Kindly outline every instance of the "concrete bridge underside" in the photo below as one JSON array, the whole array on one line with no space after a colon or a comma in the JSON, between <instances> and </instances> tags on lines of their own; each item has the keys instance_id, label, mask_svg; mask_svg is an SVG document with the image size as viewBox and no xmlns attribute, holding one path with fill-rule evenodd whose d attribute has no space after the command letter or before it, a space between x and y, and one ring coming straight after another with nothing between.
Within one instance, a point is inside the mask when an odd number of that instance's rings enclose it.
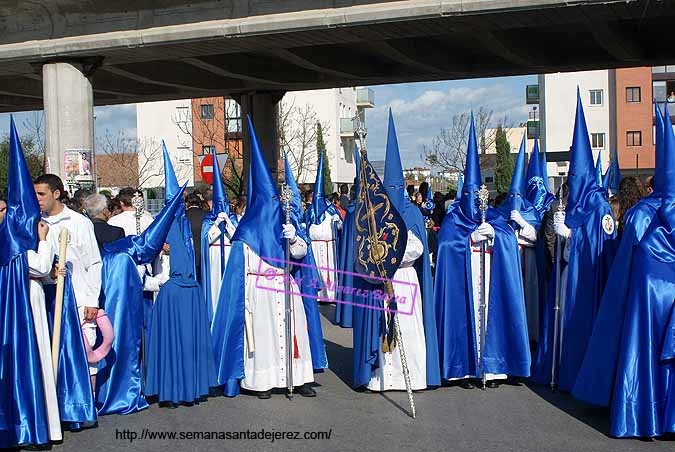
<instances>
[{"instance_id":1,"label":"concrete bridge underside","mask_svg":"<svg viewBox=\"0 0 675 452\"><path fill-rule=\"evenodd\" d=\"M65 62L76 65L90 82L95 106L227 94L244 94L348 86L497 76L672 63L675 59L672 31L675 20L675 2L652 0L561 1L551 0L420 0L416 1L336 0L229 0L165 0L45 0L38 2L0 1L0 111L43 109L45 63Z\"/></svg>"}]
</instances>

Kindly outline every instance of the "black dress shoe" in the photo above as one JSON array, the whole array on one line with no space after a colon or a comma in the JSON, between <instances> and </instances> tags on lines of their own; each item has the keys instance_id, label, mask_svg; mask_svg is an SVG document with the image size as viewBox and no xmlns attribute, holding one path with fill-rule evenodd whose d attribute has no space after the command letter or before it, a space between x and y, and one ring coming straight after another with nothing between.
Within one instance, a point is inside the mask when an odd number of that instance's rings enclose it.
<instances>
[{"instance_id":1,"label":"black dress shoe","mask_svg":"<svg viewBox=\"0 0 675 452\"><path fill-rule=\"evenodd\" d=\"M305 384L295 389L293 391L303 397L316 397L316 391L308 385Z\"/></svg>"},{"instance_id":2,"label":"black dress shoe","mask_svg":"<svg viewBox=\"0 0 675 452\"><path fill-rule=\"evenodd\" d=\"M486 387L490 389L493 389L498 388L498 384L497 381L493 380L491 380L486 382Z\"/></svg>"},{"instance_id":3,"label":"black dress shoe","mask_svg":"<svg viewBox=\"0 0 675 452\"><path fill-rule=\"evenodd\" d=\"M459 386L464 389L475 389L476 387L474 383L470 380L469 379L465 379L460 382Z\"/></svg>"},{"instance_id":4,"label":"black dress shoe","mask_svg":"<svg viewBox=\"0 0 675 452\"><path fill-rule=\"evenodd\" d=\"M257 393L258 400L259 399L265 399L263 400L270 399L271 397L271 390L266 390L268 391L261 391Z\"/></svg>"}]
</instances>

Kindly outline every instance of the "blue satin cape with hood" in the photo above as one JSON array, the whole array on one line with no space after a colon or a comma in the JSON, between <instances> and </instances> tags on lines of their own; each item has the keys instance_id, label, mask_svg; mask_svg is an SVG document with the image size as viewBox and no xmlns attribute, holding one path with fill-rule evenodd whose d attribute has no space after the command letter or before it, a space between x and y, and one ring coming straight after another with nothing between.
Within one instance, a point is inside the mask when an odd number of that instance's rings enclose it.
<instances>
[{"instance_id":1,"label":"blue satin cape with hood","mask_svg":"<svg viewBox=\"0 0 675 452\"><path fill-rule=\"evenodd\" d=\"M105 245L102 254L103 267L102 276L103 298L101 302L113 326L115 336L110 353L101 363L97 377L97 406L99 414L129 414L149 407L142 392L140 353L143 316L143 282L138 273L137 266L154 262L163 247L177 211L183 204L182 195L183 187L180 195L164 208L149 227L140 235L127 237Z\"/></svg>"},{"instance_id":2,"label":"blue satin cape with hood","mask_svg":"<svg viewBox=\"0 0 675 452\"><path fill-rule=\"evenodd\" d=\"M30 301L29 274L27 250L38 250L37 224L40 220L40 211L30 175L26 166L13 120L10 116L10 141L6 216L0 226L0 400L0 448L7 448L23 445L45 444L50 441L40 360Z\"/></svg>"},{"instance_id":3,"label":"blue satin cape with hood","mask_svg":"<svg viewBox=\"0 0 675 452\"><path fill-rule=\"evenodd\" d=\"M558 377L558 386L561 390L570 391L576 380L596 318L605 284L615 253L615 227L608 234L603 227L603 219L614 221L605 190L598 184L581 99L577 91L577 107L568 180L569 191L565 223L572 230L566 286L566 294L561 322L563 336ZM539 384L549 384L551 380L555 287L548 292L538 348L533 365L533 380Z\"/></svg>"},{"instance_id":4,"label":"blue satin cape with hood","mask_svg":"<svg viewBox=\"0 0 675 452\"><path fill-rule=\"evenodd\" d=\"M405 197L405 185L393 117L390 110L386 152L385 171L383 183L392 205L402 216L409 233L413 233L422 243L424 251L414 264L420 286L419 295L414 303L422 302L422 307L426 352L426 371L427 387L440 386L440 379L438 357L438 344L435 314L433 303L433 289L425 225L420 210ZM353 306L353 322L354 366L353 383L355 387L367 385L374 371L379 367L379 353L385 331L385 311L361 306ZM354 278L364 285L368 284L360 278ZM377 305L382 305L380 300Z\"/></svg>"},{"instance_id":5,"label":"blue satin cape with hood","mask_svg":"<svg viewBox=\"0 0 675 452\"><path fill-rule=\"evenodd\" d=\"M248 127L251 139L251 164L249 170L249 182L246 213L242 218L233 237L230 255L222 282L219 299L211 328L216 365L217 385L222 386L225 396L234 397L240 393L240 382L244 377L244 319L246 266L244 244L268 264L278 268L283 268L285 244L282 234L282 226L284 222L279 195L259 146L251 120L247 117ZM316 341L310 336L319 332L315 330L309 332L310 345ZM298 237L303 238L298 231Z\"/></svg>"},{"instance_id":6,"label":"blue satin cape with hood","mask_svg":"<svg viewBox=\"0 0 675 452\"><path fill-rule=\"evenodd\" d=\"M210 246L208 236L208 232L213 225L219 213L224 213L231 218L230 206L229 201L226 195L221 177L221 173L217 158L215 146L212 151L213 161L213 189L212 206L211 210L204 218L202 222L200 238L201 242L201 286L203 290L209 321L211 322L213 318L213 307L211 291L211 284L220 284L220 280L217 282L212 282L210 268L211 263L210 256ZM224 259L223 235L220 239L221 259L221 280L225 270ZM221 223L219 227L222 234L225 234L225 224Z\"/></svg>"},{"instance_id":7,"label":"blue satin cape with hood","mask_svg":"<svg viewBox=\"0 0 675 452\"><path fill-rule=\"evenodd\" d=\"M461 378L467 375L480 375L476 338L478 327L474 314L472 279L470 234L481 224L481 215L476 203L477 193L482 182L478 159L477 145L472 115L462 195L457 205L446 215L440 231L435 284L435 295L437 328L439 340L440 370L442 379ZM489 373L528 377L530 368L530 353L525 309L523 284L520 272L513 270L521 268L517 240L513 230L503 217L494 211L490 223L495 231L490 272L489 313L483 359L484 372Z\"/></svg>"},{"instance_id":8,"label":"blue satin cape with hood","mask_svg":"<svg viewBox=\"0 0 675 452\"><path fill-rule=\"evenodd\" d=\"M202 290L196 279L194 251L190 224L186 216L184 205L182 203L174 217L167 239L170 249L170 278L161 286L152 310L152 320L145 347L145 354L147 362L147 372L144 392L146 396L157 396L160 402L168 401L174 403L184 402L189 403L196 402L208 395L210 387L216 386L214 362L209 320ZM165 201L167 205L178 196L183 196L165 146L163 144L165 179Z\"/></svg>"},{"instance_id":9,"label":"blue satin cape with hood","mask_svg":"<svg viewBox=\"0 0 675 452\"><path fill-rule=\"evenodd\" d=\"M610 411L610 434L617 437L652 437L675 432L675 136L671 127L664 127L665 182L663 186L662 202L633 256L633 270L629 277L629 287ZM666 108L664 124L671 124L670 117Z\"/></svg>"},{"instance_id":10,"label":"blue satin cape with hood","mask_svg":"<svg viewBox=\"0 0 675 452\"><path fill-rule=\"evenodd\" d=\"M660 109L655 105L656 131L656 172L654 178L654 192L640 201L624 214L624 226L619 246L609 274L596 319L583 362L572 391L574 397L592 404L608 406L611 397L616 371L618 353L623 327L630 280L629 276L633 271L642 272L639 268L633 269L633 255L644 234L659 208L665 180L665 163L663 137L663 119Z\"/></svg>"}]
</instances>

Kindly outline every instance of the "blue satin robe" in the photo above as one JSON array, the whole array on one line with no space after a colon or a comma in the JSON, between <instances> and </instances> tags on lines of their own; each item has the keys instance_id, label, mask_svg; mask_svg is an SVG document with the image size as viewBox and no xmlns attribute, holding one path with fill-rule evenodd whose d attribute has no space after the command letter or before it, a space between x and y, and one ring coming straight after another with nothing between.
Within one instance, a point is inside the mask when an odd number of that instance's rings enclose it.
<instances>
[{"instance_id":1,"label":"blue satin robe","mask_svg":"<svg viewBox=\"0 0 675 452\"><path fill-rule=\"evenodd\" d=\"M459 206L450 210L440 230L435 285L436 318L437 322L441 378L448 379L481 374L476 341L477 321L474 317L472 281L470 235L479 225L466 218ZM497 212L488 212L493 219L490 223L495 230L490 271L489 312L483 362L485 373L502 374L525 377L529 376L531 362L524 299L523 281L519 270L521 266L517 240L513 230Z\"/></svg>"}]
</instances>

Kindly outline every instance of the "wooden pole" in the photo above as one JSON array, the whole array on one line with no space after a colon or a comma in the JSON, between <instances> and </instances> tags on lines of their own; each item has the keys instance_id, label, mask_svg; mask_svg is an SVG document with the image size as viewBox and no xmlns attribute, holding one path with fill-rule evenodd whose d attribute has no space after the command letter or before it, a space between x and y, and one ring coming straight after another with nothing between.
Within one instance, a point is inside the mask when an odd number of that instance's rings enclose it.
<instances>
[{"instance_id":1,"label":"wooden pole","mask_svg":"<svg viewBox=\"0 0 675 452\"><path fill-rule=\"evenodd\" d=\"M54 316L54 325L52 341L52 359L55 383L57 379L61 329L63 306L65 279L60 273L66 266L66 251L69 235L69 231L65 228L61 230L59 237L59 260L58 265L59 273L57 274L56 293Z\"/></svg>"}]
</instances>

